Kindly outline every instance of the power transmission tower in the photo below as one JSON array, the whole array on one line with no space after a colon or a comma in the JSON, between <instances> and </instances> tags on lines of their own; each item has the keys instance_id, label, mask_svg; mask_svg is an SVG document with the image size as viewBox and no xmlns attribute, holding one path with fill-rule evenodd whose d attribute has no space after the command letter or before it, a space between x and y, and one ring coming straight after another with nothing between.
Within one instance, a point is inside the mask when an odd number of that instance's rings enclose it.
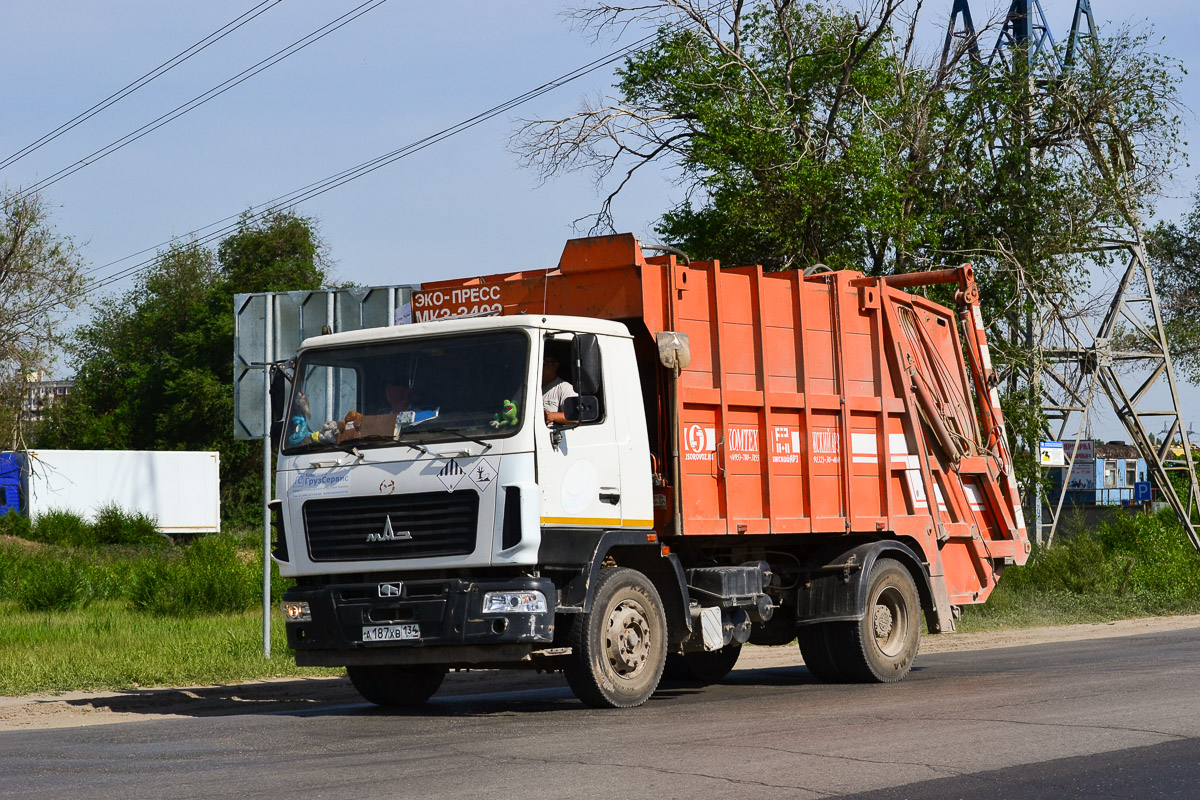
<instances>
[{"instance_id":1,"label":"power transmission tower","mask_svg":"<svg viewBox=\"0 0 1200 800\"><path fill-rule=\"evenodd\" d=\"M1124 265L1109 296L1099 298L1099 308L1082 306L1068 287L1026 286L1034 310L1018 333L1033 355L1033 366L1024 375L1033 396L1040 399L1050 438L1065 445L1066 467L1056 498L1044 498L1040 481L1032 497L1035 540L1051 542L1057 530L1081 438L1098 395L1106 398L1148 467L1164 498L1171 504L1193 545L1200 550L1194 516L1200 508L1200 489L1194 471L1189 432L1183 425L1178 386L1140 222L1132 205L1125 204L1123 224L1089 252L1095 261ZM1071 30L1061 58L1039 0L1012 0L987 63L999 63L1045 86L1074 68L1080 47L1089 40L1095 46L1096 30L1090 0L1076 0ZM943 72L952 52L969 54L973 63L980 63L979 37L967 0L954 0L942 58ZM1109 178L1121 179L1125 164L1133 162L1126 143L1101 141L1095 129L1082 131L1095 161L1095 168ZM1148 432L1152 420L1161 421L1166 433L1157 445ZM1172 477L1177 475L1187 498L1183 501L1173 488ZM1068 448L1062 438L1073 426L1075 445ZM1048 519L1043 516L1044 499L1047 503Z\"/></svg>"}]
</instances>

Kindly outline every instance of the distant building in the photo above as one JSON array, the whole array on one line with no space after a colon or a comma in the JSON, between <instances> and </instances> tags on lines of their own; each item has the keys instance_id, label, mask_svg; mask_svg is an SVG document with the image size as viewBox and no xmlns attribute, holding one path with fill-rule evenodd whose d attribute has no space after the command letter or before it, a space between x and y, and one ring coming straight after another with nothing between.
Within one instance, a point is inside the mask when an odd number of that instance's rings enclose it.
<instances>
[{"instance_id":1,"label":"distant building","mask_svg":"<svg viewBox=\"0 0 1200 800\"><path fill-rule=\"evenodd\" d=\"M1146 462L1136 447L1121 441L1102 442L1089 440L1080 440L1078 453L1068 479L1065 504L1073 506L1102 506L1127 505L1134 501L1135 483L1150 480ZM1055 499L1060 491L1065 469L1051 470L1052 490L1051 497ZM1065 444L1068 460L1074 444L1068 440Z\"/></svg>"},{"instance_id":2,"label":"distant building","mask_svg":"<svg viewBox=\"0 0 1200 800\"><path fill-rule=\"evenodd\" d=\"M37 422L42 420L48 408L56 402L69 395L73 388L73 382L68 380L55 380L39 379L29 381L26 385L26 392L22 404L22 421L27 422Z\"/></svg>"}]
</instances>

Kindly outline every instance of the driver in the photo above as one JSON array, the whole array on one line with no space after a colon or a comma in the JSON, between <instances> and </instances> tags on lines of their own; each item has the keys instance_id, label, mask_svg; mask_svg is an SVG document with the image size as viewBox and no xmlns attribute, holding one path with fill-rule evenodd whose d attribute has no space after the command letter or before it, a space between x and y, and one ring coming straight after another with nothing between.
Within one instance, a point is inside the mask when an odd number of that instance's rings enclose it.
<instances>
[{"instance_id":1,"label":"driver","mask_svg":"<svg viewBox=\"0 0 1200 800\"><path fill-rule=\"evenodd\" d=\"M565 415L562 411L562 403L566 398L576 396L572 385L558 376L560 361L557 355L547 351L544 356L542 375L542 393L545 418L547 424L563 424L567 422Z\"/></svg>"},{"instance_id":2,"label":"driver","mask_svg":"<svg viewBox=\"0 0 1200 800\"><path fill-rule=\"evenodd\" d=\"M411 388L405 383L388 380L384 386L385 397L390 408L390 413L394 414L398 423L404 425L410 425L438 417L438 409L422 408L413 403Z\"/></svg>"}]
</instances>

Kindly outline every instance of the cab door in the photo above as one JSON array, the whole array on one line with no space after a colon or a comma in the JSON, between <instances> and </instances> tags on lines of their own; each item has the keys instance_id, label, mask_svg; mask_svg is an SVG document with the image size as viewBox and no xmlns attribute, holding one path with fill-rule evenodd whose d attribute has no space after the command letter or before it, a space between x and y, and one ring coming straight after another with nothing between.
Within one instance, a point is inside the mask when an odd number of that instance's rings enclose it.
<instances>
[{"instance_id":1,"label":"cab door","mask_svg":"<svg viewBox=\"0 0 1200 800\"><path fill-rule=\"evenodd\" d=\"M610 390L614 383L608 358L604 357L603 336L600 340L600 385L595 395L599 408L598 419L560 426L547 424L542 413L535 421L536 446L541 494L541 522L544 527L619 527L622 523L622 496L620 443ZM571 360L558 354L570 353L573 335L559 333L549 337L539 357L545 359L547 353L556 354L565 364ZM565 371L564 378L570 379L570 371Z\"/></svg>"}]
</instances>

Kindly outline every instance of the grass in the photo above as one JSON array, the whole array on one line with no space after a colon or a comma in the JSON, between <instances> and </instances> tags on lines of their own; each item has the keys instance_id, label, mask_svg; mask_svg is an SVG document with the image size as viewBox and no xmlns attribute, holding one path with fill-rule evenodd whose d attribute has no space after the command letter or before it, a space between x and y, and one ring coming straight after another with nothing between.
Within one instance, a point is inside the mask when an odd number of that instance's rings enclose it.
<instances>
[{"instance_id":1,"label":"grass","mask_svg":"<svg viewBox=\"0 0 1200 800\"><path fill-rule=\"evenodd\" d=\"M127 689L138 686L211 684L275 676L338 674L339 670L297 669L287 648L282 619L272 610L272 659L262 658L261 624L262 558L260 533L253 531L200 537L175 545L154 531L152 521L113 510L88 523L71 514L47 514L32 522L8 515L0 518L0 695L77 690ZM277 602L285 584L273 570L272 593Z\"/></svg>"},{"instance_id":2,"label":"grass","mask_svg":"<svg viewBox=\"0 0 1200 800\"><path fill-rule=\"evenodd\" d=\"M0 533L34 541L71 547L94 547L106 545L166 546L170 542L155 529L156 520L140 512L129 513L113 505L101 507L92 523L84 520L80 515L66 511L57 510L42 514L33 520L15 513L0 514Z\"/></svg>"},{"instance_id":3,"label":"grass","mask_svg":"<svg viewBox=\"0 0 1200 800\"><path fill-rule=\"evenodd\" d=\"M200 614L235 612L256 607L261 599L262 556L257 536L220 534L200 537L185 544L172 546L160 537L141 544L108 544L83 547L32 541L9 536L0 538L0 600L12 600L24 611L60 611L84 607L95 600L125 600L132 608L159 615L192 616ZM272 591L277 600L282 593L283 582L273 568Z\"/></svg>"},{"instance_id":4,"label":"grass","mask_svg":"<svg viewBox=\"0 0 1200 800\"><path fill-rule=\"evenodd\" d=\"M1178 615L1200 613L1200 601L1172 602L1149 596L1128 596L1080 595L1065 591L1043 590L1007 590L1002 583L985 605L966 607L957 629L964 632L976 632L992 630L1103 622L1141 617Z\"/></svg>"},{"instance_id":5,"label":"grass","mask_svg":"<svg viewBox=\"0 0 1200 800\"><path fill-rule=\"evenodd\" d=\"M129 609L126 603L108 600L66 611L26 612L10 601L0 602L0 696L67 691L123 690L156 685L204 685L282 676L340 675L341 670L296 667L286 643L282 618L274 611L272 619L272 657L263 659L261 612L245 612L195 617L157 616Z\"/></svg>"}]
</instances>

